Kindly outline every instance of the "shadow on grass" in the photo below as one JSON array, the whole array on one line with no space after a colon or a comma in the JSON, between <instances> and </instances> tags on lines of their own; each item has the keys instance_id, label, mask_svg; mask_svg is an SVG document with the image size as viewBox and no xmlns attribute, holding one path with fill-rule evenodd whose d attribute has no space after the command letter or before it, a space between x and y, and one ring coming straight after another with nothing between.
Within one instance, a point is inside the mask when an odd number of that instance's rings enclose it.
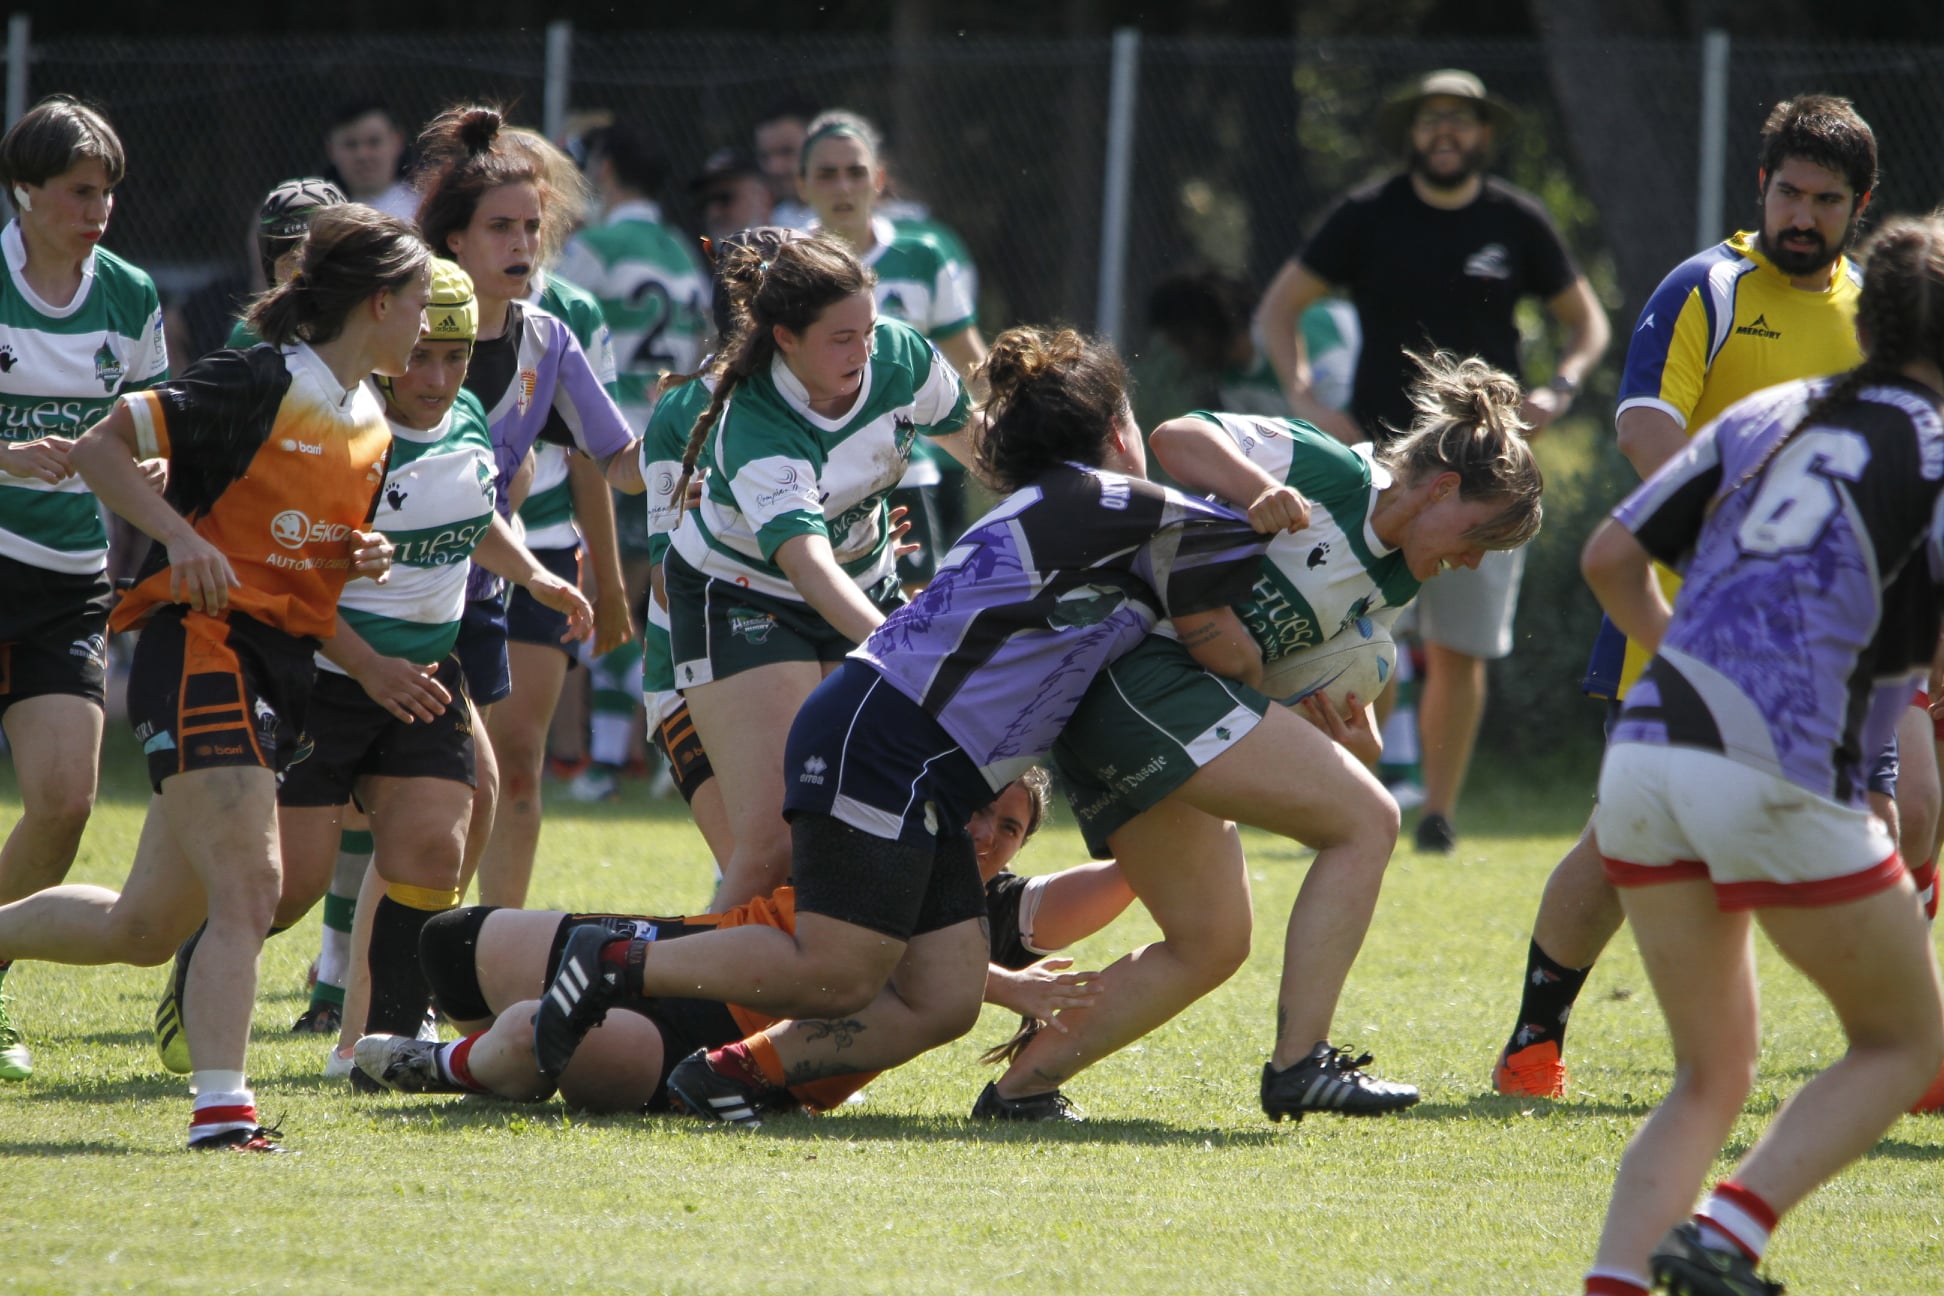
<instances>
[{"instance_id":1,"label":"shadow on grass","mask_svg":"<svg viewBox=\"0 0 1944 1296\"><path fill-rule=\"evenodd\" d=\"M1549 1099L1513 1097L1484 1093L1467 1099L1423 1102L1396 1115L1398 1119L1427 1121L1460 1120L1505 1120L1519 1118L1567 1119L1577 1116L1604 1117L1645 1117L1657 1103L1627 1095L1617 1100L1590 1098Z\"/></svg>"},{"instance_id":2,"label":"shadow on grass","mask_svg":"<svg viewBox=\"0 0 1944 1296\"><path fill-rule=\"evenodd\" d=\"M186 1094L187 1077L158 1072L154 1075L135 1076L118 1079L96 1079L78 1083L38 1083L21 1094L22 1100L37 1103L94 1103L136 1100L182 1100Z\"/></svg>"},{"instance_id":3,"label":"shadow on grass","mask_svg":"<svg viewBox=\"0 0 1944 1296\"><path fill-rule=\"evenodd\" d=\"M0 1159L16 1157L40 1157L63 1158L82 1155L130 1156L139 1154L139 1150L123 1145L86 1140L76 1140L64 1142L11 1142L0 1140Z\"/></svg>"},{"instance_id":4,"label":"shadow on grass","mask_svg":"<svg viewBox=\"0 0 1944 1296\"><path fill-rule=\"evenodd\" d=\"M1278 1141L1273 1128L1249 1129L1195 1128L1146 1119L1095 1119L1080 1123L982 1123L956 1117L921 1115L871 1115L846 1112L823 1117L791 1114L765 1119L759 1137L802 1142L1021 1143L1059 1143L1089 1145L1198 1146L1252 1147ZM556 1103L528 1104L495 1099L389 1098L379 1095L360 1100L360 1110L369 1117L421 1119L441 1129L504 1129L517 1133L566 1133L576 1128L609 1129L653 1128L739 1138L738 1131L673 1113L596 1115L575 1114Z\"/></svg>"}]
</instances>

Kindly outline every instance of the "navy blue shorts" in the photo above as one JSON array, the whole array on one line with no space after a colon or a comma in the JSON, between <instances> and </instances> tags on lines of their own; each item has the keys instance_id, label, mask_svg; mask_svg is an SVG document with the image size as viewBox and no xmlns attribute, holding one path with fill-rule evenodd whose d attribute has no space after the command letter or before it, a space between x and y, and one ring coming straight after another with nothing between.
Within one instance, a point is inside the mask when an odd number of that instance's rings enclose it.
<instances>
[{"instance_id":1,"label":"navy blue shorts","mask_svg":"<svg viewBox=\"0 0 1944 1296\"><path fill-rule=\"evenodd\" d=\"M508 648L507 613L503 596L468 600L466 604L454 650L464 674L467 693L476 707L488 706L509 696L512 688Z\"/></svg>"},{"instance_id":2,"label":"navy blue shorts","mask_svg":"<svg viewBox=\"0 0 1944 1296\"><path fill-rule=\"evenodd\" d=\"M567 615L542 605L525 588L514 587L508 602L506 614L506 636L508 640L550 647L566 655L570 669L579 664L577 644L561 639L568 627ZM533 550L534 555L549 572L572 584L579 584L581 553L579 546Z\"/></svg>"},{"instance_id":3,"label":"navy blue shorts","mask_svg":"<svg viewBox=\"0 0 1944 1296\"><path fill-rule=\"evenodd\" d=\"M792 826L792 875L798 911L814 913L904 940L986 915L984 891L966 824L994 795L975 763L931 717L864 663L849 659L806 700L792 726L785 756L785 814Z\"/></svg>"}]
</instances>

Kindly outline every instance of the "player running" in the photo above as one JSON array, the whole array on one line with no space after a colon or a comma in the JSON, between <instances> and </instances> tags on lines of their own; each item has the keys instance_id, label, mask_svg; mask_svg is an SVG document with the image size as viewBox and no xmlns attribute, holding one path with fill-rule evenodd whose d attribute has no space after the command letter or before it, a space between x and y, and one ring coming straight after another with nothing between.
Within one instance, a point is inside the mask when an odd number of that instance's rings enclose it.
<instances>
[{"instance_id":1,"label":"player running","mask_svg":"<svg viewBox=\"0 0 1944 1296\"><path fill-rule=\"evenodd\" d=\"M1625 1152L1586 1292L1593 1296L1645 1296L1651 1283L1696 1296L1758 1296L1783 1290L1755 1273L1779 1218L1843 1167L1866 1153L1944 1062L1944 1009L1926 925L1893 838L1864 799L1867 760L1881 749L1939 651L1938 575L1944 565L1944 220L1893 220L1871 241L1856 322L1867 359L1840 378L1784 384L1734 404L1622 503L1587 544L1581 566L1610 618L1655 656L1626 699L1605 757L1593 829L1673 1038L1674 1085ZM1831 1001L1849 1044L1846 1053L1798 1092L1687 1223L1680 1223L1744 1108L1760 1049L1751 913L1772 941ZM1671 612L1649 559L1682 568L1685 579Z\"/></svg>"},{"instance_id":2,"label":"player running","mask_svg":"<svg viewBox=\"0 0 1944 1296\"><path fill-rule=\"evenodd\" d=\"M121 141L101 113L63 95L37 103L0 138L0 179L18 215L0 233L6 264L0 297L0 513L0 716L18 777L22 810L0 849L0 904L61 883L73 863L94 800L104 717L107 625L112 593L107 567L108 538L95 499L68 460L75 438L124 392L136 392L167 376L167 360L158 293L149 276L100 246L127 163ZM23 1080L32 1074L32 1058L0 995L0 1080ZM10 964L0 957L0 984Z\"/></svg>"},{"instance_id":3,"label":"player running","mask_svg":"<svg viewBox=\"0 0 1944 1296\"><path fill-rule=\"evenodd\" d=\"M185 985L197 1008L186 1021L195 1095L190 1147L281 1151L260 1122L243 1072L261 947L279 899L280 873L275 800L277 777L296 756L313 689L315 652L335 628L338 597L347 579L388 573L393 546L368 528L379 497L392 440L379 401L362 380L373 372L402 375L421 334L428 297L426 248L409 225L349 203L315 216L298 272L251 307L250 324L271 345L213 353L179 378L123 400L73 448L73 465L106 504L156 540L140 580L114 609L114 629L142 628L130 682L131 721L144 747L155 792L129 877L120 893L89 886L61 886L0 909L0 956L80 963L160 964L206 912L207 928ZM167 497L157 495L138 461L158 457L171 461Z\"/></svg>"}]
</instances>

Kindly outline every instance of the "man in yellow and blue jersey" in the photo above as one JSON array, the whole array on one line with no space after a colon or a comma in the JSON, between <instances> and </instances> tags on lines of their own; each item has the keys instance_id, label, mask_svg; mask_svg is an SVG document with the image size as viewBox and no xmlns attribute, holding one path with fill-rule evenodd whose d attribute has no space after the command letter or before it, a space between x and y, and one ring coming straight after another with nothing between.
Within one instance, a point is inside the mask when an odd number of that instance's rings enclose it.
<instances>
[{"instance_id":1,"label":"man in yellow and blue jersey","mask_svg":"<svg viewBox=\"0 0 1944 1296\"><path fill-rule=\"evenodd\" d=\"M1862 361L1853 325L1860 286L1859 270L1846 254L1875 188L1877 155L1873 133L1846 99L1806 94L1775 106L1763 127L1758 173L1761 228L1742 232L1687 259L1669 273L1646 304L1629 343L1617 414L1618 445L1643 478L1651 475L1726 406L1776 383L1847 370ZM1568 1015L1593 963L1622 923L1622 912L1589 825L1549 879L1533 931L1517 1027L1494 1069L1494 1087L1503 1094L1562 1098L1567 1074L1561 1055ZM1619 699L1644 666L1648 655L1604 624L1584 686L1594 696ZM1670 598L1679 581L1664 569L1659 575Z\"/></svg>"}]
</instances>

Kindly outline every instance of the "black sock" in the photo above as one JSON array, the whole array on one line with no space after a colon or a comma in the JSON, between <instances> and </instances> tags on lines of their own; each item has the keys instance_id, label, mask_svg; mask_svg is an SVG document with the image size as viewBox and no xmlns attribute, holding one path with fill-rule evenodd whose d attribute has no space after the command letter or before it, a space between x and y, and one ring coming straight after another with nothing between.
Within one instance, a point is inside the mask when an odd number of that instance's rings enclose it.
<instances>
[{"instance_id":1,"label":"black sock","mask_svg":"<svg viewBox=\"0 0 1944 1296\"><path fill-rule=\"evenodd\" d=\"M422 929L435 912L406 905L387 895L380 899L374 912L368 960L371 981L370 1002L365 1027L366 1034L417 1035L432 993L419 961L419 942Z\"/></svg>"},{"instance_id":2,"label":"black sock","mask_svg":"<svg viewBox=\"0 0 1944 1296\"><path fill-rule=\"evenodd\" d=\"M1519 1018L1520 1024L1512 1039L1513 1050L1548 1041L1563 1045L1571 1010L1592 967L1572 969L1555 962L1534 941L1530 943Z\"/></svg>"}]
</instances>

